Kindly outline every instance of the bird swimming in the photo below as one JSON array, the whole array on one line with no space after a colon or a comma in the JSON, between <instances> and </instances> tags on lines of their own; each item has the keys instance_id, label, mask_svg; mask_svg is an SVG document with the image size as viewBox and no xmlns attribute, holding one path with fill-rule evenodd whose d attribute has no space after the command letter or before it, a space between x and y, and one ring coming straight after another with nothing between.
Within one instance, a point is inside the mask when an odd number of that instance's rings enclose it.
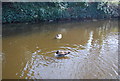
<instances>
[{"instance_id":1,"label":"bird swimming","mask_svg":"<svg viewBox=\"0 0 120 81\"><path fill-rule=\"evenodd\" d=\"M56 57L63 57L71 53L69 52L61 51L57 51L55 54Z\"/></svg>"},{"instance_id":2,"label":"bird swimming","mask_svg":"<svg viewBox=\"0 0 120 81\"><path fill-rule=\"evenodd\" d=\"M62 38L62 34L57 34L55 38L57 39L61 39Z\"/></svg>"}]
</instances>

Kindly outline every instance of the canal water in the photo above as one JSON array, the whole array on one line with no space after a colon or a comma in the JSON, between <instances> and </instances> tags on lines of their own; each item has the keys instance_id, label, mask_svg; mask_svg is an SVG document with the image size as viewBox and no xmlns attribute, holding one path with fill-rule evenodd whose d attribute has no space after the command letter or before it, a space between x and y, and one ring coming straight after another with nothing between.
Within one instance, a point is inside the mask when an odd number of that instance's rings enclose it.
<instances>
[{"instance_id":1,"label":"canal water","mask_svg":"<svg viewBox=\"0 0 120 81\"><path fill-rule=\"evenodd\" d=\"M3 25L3 32L2 45L3 61L2 63L3 71L2 75L3 79L117 79L118 77L118 25L118 21L116 20L101 20L97 21L93 21L75 22L63 22L36 24L27 24L29 23L21 24L11 24ZM53 55L55 54L57 50L69 51L70 53L69 55L65 57L57 58ZM60 40L55 39L56 34L57 34L60 33L63 35L63 38Z\"/></svg>"}]
</instances>

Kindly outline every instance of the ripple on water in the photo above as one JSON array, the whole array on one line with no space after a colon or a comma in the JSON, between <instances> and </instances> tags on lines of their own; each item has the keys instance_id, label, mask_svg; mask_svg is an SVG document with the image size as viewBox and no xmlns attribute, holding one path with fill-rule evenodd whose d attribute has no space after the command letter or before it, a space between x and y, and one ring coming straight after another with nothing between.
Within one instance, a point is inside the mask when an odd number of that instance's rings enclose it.
<instances>
[{"instance_id":1,"label":"ripple on water","mask_svg":"<svg viewBox=\"0 0 120 81\"><path fill-rule=\"evenodd\" d=\"M118 66L117 68L118 62L118 32L116 27L109 27L112 26L117 26L110 22L100 21L96 22L80 24L79 21L77 24L75 23L62 24L58 25L58 23L55 25L51 25L47 27L42 25L42 27L38 28L41 31L32 33L25 35L12 36L7 38L7 37L3 39L4 47L3 51L5 54L5 56L7 64L5 62L4 65L5 67L3 71L4 71L4 78L8 78L10 77L14 78L29 79L115 79L118 75ZM53 55L55 54L57 50L69 51L71 52L68 56L64 57L57 58ZM58 40L54 39L54 37L57 33L62 33L64 37L60 40ZM62 31L65 30L65 32ZM65 27L67 26L68 28ZM17 68L14 67L19 67Z\"/></svg>"}]
</instances>

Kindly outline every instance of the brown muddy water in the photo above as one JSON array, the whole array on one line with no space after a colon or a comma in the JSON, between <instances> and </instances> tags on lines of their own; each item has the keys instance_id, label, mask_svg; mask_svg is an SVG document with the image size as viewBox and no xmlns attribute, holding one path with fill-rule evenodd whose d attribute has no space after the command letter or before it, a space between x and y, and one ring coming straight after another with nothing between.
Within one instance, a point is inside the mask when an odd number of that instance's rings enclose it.
<instances>
[{"instance_id":1,"label":"brown muddy water","mask_svg":"<svg viewBox=\"0 0 120 81\"><path fill-rule=\"evenodd\" d=\"M98 20L100 21L96 21L74 22L66 22L42 24L17 24L3 25L3 37L2 41L3 47L2 51L3 53L3 73L2 75L3 79L117 79L118 77L118 21L116 20ZM71 52L68 56L60 58L56 58L54 55L57 50L69 51ZM60 40L54 39L54 37L59 33L61 33L64 37Z\"/></svg>"}]
</instances>

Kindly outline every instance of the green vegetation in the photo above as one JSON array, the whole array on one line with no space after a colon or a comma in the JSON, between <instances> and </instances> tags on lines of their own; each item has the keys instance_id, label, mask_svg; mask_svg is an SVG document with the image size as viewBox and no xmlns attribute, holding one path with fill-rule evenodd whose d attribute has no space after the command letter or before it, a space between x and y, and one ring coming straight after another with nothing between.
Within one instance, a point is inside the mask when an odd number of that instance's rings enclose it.
<instances>
[{"instance_id":1,"label":"green vegetation","mask_svg":"<svg viewBox=\"0 0 120 81\"><path fill-rule=\"evenodd\" d=\"M74 20L74 19L78 20L87 19L96 19L113 18L118 17L118 7L116 3L100 2L5 2L3 3L2 4L2 22L5 23L14 23L31 22L38 22L51 21L68 20Z\"/></svg>"}]
</instances>

